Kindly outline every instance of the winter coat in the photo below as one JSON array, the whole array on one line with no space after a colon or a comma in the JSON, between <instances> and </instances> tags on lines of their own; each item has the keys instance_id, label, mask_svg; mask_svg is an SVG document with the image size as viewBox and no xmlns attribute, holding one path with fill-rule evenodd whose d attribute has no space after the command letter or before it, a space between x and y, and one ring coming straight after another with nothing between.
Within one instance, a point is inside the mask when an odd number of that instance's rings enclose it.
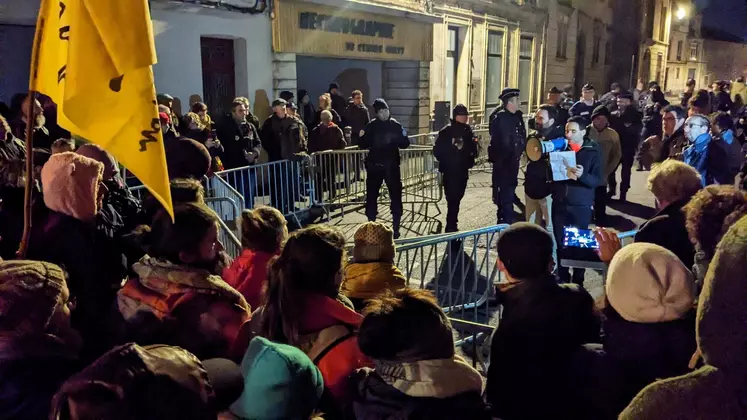
<instances>
[{"instance_id":1,"label":"winter coat","mask_svg":"<svg viewBox=\"0 0 747 420\"><path fill-rule=\"evenodd\" d=\"M51 147L55 140L57 140L46 126L36 127L33 130L33 145L34 149L40 148L41 149L51 150ZM13 135L17 138L25 142L26 138L26 123L20 117L10 123L10 125Z\"/></svg>"},{"instance_id":2,"label":"winter coat","mask_svg":"<svg viewBox=\"0 0 747 420\"><path fill-rule=\"evenodd\" d=\"M491 138L488 150L488 159L493 165L493 173L499 172L499 178L515 178L516 174L510 173L512 168L516 166L516 162L520 159L525 150L527 135L522 113L519 111L513 114L504 109L496 108L491 114L489 118L489 130Z\"/></svg>"},{"instance_id":3,"label":"winter coat","mask_svg":"<svg viewBox=\"0 0 747 420\"><path fill-rule=\"evenodd\" d=\"M663 121L660 113L663 106L657 102L646 106L643 111L641 132L640 130L638 136L644 139L655 135L661 135L663 131Z\"/></svg>"},{"instance_id":4,"label":"winter coat","mask_svg":"<svg viewBox=\"0 0 747 420\"><path fill-rule=\"evenodd\" d=\"M744 303L747 299L747 216L743 218L730 228L720 243L708 273L698 304L696 323L697 343L705 365L699 369L683 376L660 380L644 388L620 415L620 420L660 419L693 420L734 420L747 418L747 405L744 400L747 393L747 377L744 373L747 368L747 346L745 348L747 316Z\"/></svg>"},{"instance_id":5,"label":"winter coat","mask_svg":"<svg viewBox=\"0 0 747 420\"><path fill-rule=\"evenodd\" d=\"M733 185L736 176L744 162L744 156L742 152L742 147L736 139L732 130L727 130L716 136L712 140L709 146L708 155L708 172L712 178L714 183L725 185Z\"/></svg>"},{"instance_id":6,"label":"winter coat","mask_svg":"<svg viewBox=\"0 0 747 420\"><path fill-rule=\"evenodd\" d=\"M243 249L241 255L235 259L231 266L224 270L222 276L226 283L243 295L252 310L258 308L261 304L261 297L267 281L267 268L269 261L276 255L270 253L248 249Z\"/></svg>"},{"instance_id":7,"label":"winter coat","mask_svg":"<svg viewBox=\"0 0 747 420\"><path fill-rule=\"evenodd\" d=\"M643 223L639 228L635 236L635 242L641 242L657 244L673 252L683 263L687 267L692 267L694 262L695 249L689 238L686 226L685 216L683 208L689 201L689 199L684 199L670 204L666 207L662 209L651 219Z\"/></svg>"},{"instance_id":8,"label":"winter coat","mask_svg":"<svg viewBox=\"0 0 747 420\"><path fill-rule=\"evenodd\" d=\"M365 149L370 150L366 159L366 165L379 165L384 166L395 165L399 165L400 160L399 149L405 149L410 146L410 142L402 125L393 118L384 121L376 117L367 124L361 137L358 145L359 149Z\"/></svg>"},{"instance_id":9,"label":"winter coat","mask_svg":"<svg viewBox=\"0 0 747 420\"><path fill-rule=\"evenodd\" d=\"M712 109L714 113L718 111L723 112L728 112L732 109L733 105L732 99L729 94L723 91L718 91L715 96L712 105Z\"/></svg>"},{"instance_id":10,"label":"winter coat","mask_svg":"<svg viewBox=\"0 0 747 420\"><path fill-rule=\"evenodd\" d=\"M47 420L49 416L53 396L62 384L66 380L81 368L77 358L77 351L53 335L19 335L3 333L0 337L0 411L2 419L35 420Z\"/></svg>"},{"instance_id":11,"label":"winter coat","mask_svg":"<svg viewBox=\"0 0 747 420\"><path fill-rule=\"evenodd\" d=\"M471 128L468 124L463 124L453 121L448 125L440 130L434 144L433 151L434 157L439 161L439 171L443 173L458 174L468 176L469 169L474 166L477 155L477 145L474 134Z\"/></svg>"},{"instance_id":12,"label":"winter coat","mask_svg":"<svg viewBox=\"0 0 747 420\"><path fill-rule=\"evenodd\" d=\"M375 370L362 369L356 374L357 392L353 406L356 420L387 420L391 419L412 420L449 420L458 419L491 420L491 410L482 399L482 379L478 372L457 356L453 359L433 360L397 365L377 366ZM396 382L382 378L379 372L396 372L397 376L404 376L400 385Z\"/></svg>"},{"instance_id":13,"label":"winter coat","mask_svg":"<svg viewBox=\"0 0 747 420\"><path fill-rule=\"evenodd\" d=\"M219 277L204 270L172 263L162 259L151 258L147 255L132 267L135 273L118 293L117 307L125 325L125 342L133 341L142 345L161 344L179 346L194 354L201 359L226 356L243 323L249 319L250 309L243 296Z\"/></svg>"},{"instance_id":14,"label":"winter coat","mask_svg":"<svg viewBox=\"0 0 747 420\"><path fill-rule=\"evenodd\" d=\"M351 104L347 105L345 122L351 129L351 136L353 145L356 145L360 137L360 132L364 130L366 125L371 121L369 111L365 104L361 103L360 105Z\"/></svg>"},{"instance_id":15,"label":"winter coat","mask_svg":"<svg viewBox=\"0 0 747 420\"><path fill-rule=\"evenodd\" d=\"M701 176L702 183L704 187L713 184L713 179L712 174L709 173L708 159L708 155L712 139L709 133L704 133L697 138L694 143L686 149L683 154L684 162L696 169Z\"/></svg>"},{"instance_id":16,"label":"winter coat","mask_svg":"<svg viewBox=\"0 0 747 420\"><path fill-rule=\"evenodd\" d=\"M305 136L302 122L298 119L288 116L282 119L273 113L263 124L259 134L262 141L263 147L267 150L270 161L290 160L294 160L307 153L307 140Z\"/></svg>"},{"instance_id":17,"label":"winter coat","mask_svg":"<svg viewBox=\"0 0 747 420\"><path fill-rule=\"evenodd\" d=\"M506 420L521 419L577 419L587 403L576 398L575 388L567 386L573 381L573 372L580 374L587 369L572 370L572 359L585 343L600 342L600 318L595 312L593 299L582 287L570 284L559 285L550 274L543 278L527 280L507 286L498 292L497 299L503 306L502 317L492 338L490 362L487 378L486 399L493 407L493 416Z\"/></svg>"},{"instance_id":18,"label":"winter coat","mask_svg":"<svg viewBox=\"0 0 747 420\"><path fill-rule=\"evenodd\" d=\"M684 158L683 154L688 144L688 141L684 132L684 124L670 136L665 136L662 141L662 145L660 154L657 158L656 162L662 162L669 158L682 161Z\"/></svg>"},{"instance_id":19,"label":"winter coat","mask_svg":"<svg viewBox=\"0 0 747 420\"><path fill-rule=\"evenodd\" d=\"M339 126L342 126L343 122L340 114L334 109L327 109L332 115L332 122ZM308 127L315 127L322 122L321 118L321 114L324 109L318 109L313 120L313 124Z\"/></svg>"},{"instance_id":20,"label":"winter coat","mask_svg":"<svg viewBox=\"0 0 747 420\"><path fill-rule=\"evenodd\" d=\"M628 404L643 388L659 379L679 376L689 372L688 364L696 348L695 335L695 314L694 310L684 318L668 322L652 323L635 323L624 319L609 305L604 309L603 334L603 343L607 360L610 365L616 389L614 402L615 412L621 412Z\"/></svg>"},{"instance_id":21,"label":"winter coat","mask_svg":"<svg viewBox=\"0 0 747 420\"><path fill-rule=\"evenodd\" d=\"M601 103L595 100L591 106L582 100L579 100L570 108L569 113L570 117L579 116L585 119L585 125L591 124L591 116L593 112Z\"/></svg>"},{"instance_id":22,"label":"winter coat","mask_svg":"<svg viewBox=\"0 0 747 420\"><path fill-rule=\"evenodd\" d=\"M610 123L610 127L616 131L619 136L622 154L622 156L634 156L639 145L642 134L642 127L643 123L639 112L631 106L620 112L620 109L613 114ZM651 135L661 134L661 118L659 115L658 129L652 128L649 135L646 135L642 138L647 138Z\"/></svg>"},{"instance_id":23,"label":"winter coat","mask_svg":"<svg viewBox=\"0 0 747 420\"><path fill-rule=\"evenodd\" d=\"M345 111L347 106L347 102L344 97L339 94L334 94L330 93L331 101L331 111L337 114L338 120L341 116L345 115ZM343 126L343 121L340 121L336 124Z\"/></svg>"},{"instance_id":24,"label":"winter coat","mask_svg":"<svg viewBox=\"0 0 747 420\"><path fill-rule=\"evenodd\" d=\"M583 172L581 176L578 180L570 180L555 182L553 184L553 201L559 205L591 207L594 201L595 189L606 184L606 179L604 176L604 164L599 145L595 142L587 138L584 142L580 150L576 153L576 166L583 166ZM566 151L570 150L569 146Z\"/></svg>"},{"instance_id":25,"label":"winter coat","mask_svg":"<svg viewBox=\"0 0 747 420\"><path fill-rule=\"evenodd\" d=\"M599 103L607 108L611 113L617 109L617 99L620 94L613 91L611 91L606 93L599 98Z\"/></svg>"},{"instance_id":26,"label":"winter coat","mask_svg":"<svg viewBox=\"0 0 747 420\"><path fill-rule=\"evenodd\" d=\"M526 194L531 198L537 200L542 199L548 196L552 193L552 181L550 165L548 156L543 156L543 158L535 162L529 161L526 168L524 186ZM542 141L548 141L564 137L564 125L557 125L548 129L548 134L544 135L537 131L530 133L529 138L535 137Z\"/></svg>"},{"instance_id":27,"label":"winter coat","mask_svg":"<svg viewBox=\"0 0 747 420\"><path fill-rule=\"evenodd\" d=\"M686 109L688 108L690 99L693 95L693 91L684 91L680 96L680 106L681 106Z\"/></svg>"},{"instance_id":28,"label":"winter coat","mask_svg":"<svg viewBox=\"0 0 747 420\"><path fill-rule=\"evenodd\" d=\"M619 135L614 129L608 127L601 131L597 131L593 126L589 126L589 135L590 139L598 143L601 149L604 168L603 173L604 178L608 177L615 172L622 158L622 152Z\"/></svg>"},{"instance_id":29,"label":"winter coat","mask_svg":"<svg viewBox=\"0 0 747 420\"><path fill-rule=\"evenodd\" d=\"M350 298L357 310L362 310L365 305L365 301L374 297L388 290L395 291L406 286L406 279L399 269L394 264L383 262L370 262L366 263L350 263L345 267L341 291L346 297Z\"/></svg>"},{"instance_id":30,"label":"winter coat","mask_svg":"<svg viewBox=\"0 0 747 420\"><path fill-rule=\"evenodd\" d=\"M339 150L343 149L348 145L345 141L343 133L339 126L333 122L328 125L321 123L315 127L313 129L310 135L308 146L309 153L313 153L328 150Z\"/></svg>"},{"instance_id":31,"label":"winter coat","mask_svg":"<svg viewBox=\"0 0 747 420\"><path fill-rule=\"evenodd\" d=\"M262 144L258 133L254 125L246 121L240 123L232 118L225 118L217 127L216 132L218 139L223 147L223 151L220 155L222 161L225 169L233 169L247 166L256 163L260 155Z\"/></svg>"},{"instance_id":32,"label":"winter coat","mask_svg":"<svg viewBox=\"0 0 747 420\"><path fill-rule=\"evenodd\" d=\"M312 128L315 121L316 115L316 109L314 105L310 101L305 104L302 101L305 96L308 96L308 92L304 89L298 90L299 110L299 116L302 121L307 127L311 126Z\"/></svg>"}]
</instances>

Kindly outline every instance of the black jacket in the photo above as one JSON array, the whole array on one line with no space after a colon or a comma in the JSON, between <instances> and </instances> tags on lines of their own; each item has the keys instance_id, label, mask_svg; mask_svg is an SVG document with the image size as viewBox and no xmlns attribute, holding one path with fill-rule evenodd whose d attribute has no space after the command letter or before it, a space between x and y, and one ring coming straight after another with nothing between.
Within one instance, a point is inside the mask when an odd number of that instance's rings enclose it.
<instances>
[{"instance_id":1,"label":"black jacket","mask_svg":"<svg viewBox=\"0 0 747 420\"><path fill-rule=\"evenodd\" d=\"M346 110L345 124L351 128L351 137L353 145L357 145L360 136L360 132L365 129L366 124L371 121L368 109L365 104L359 104L361 105L349 104Z\"/></svg>"},{"instance_id":2,"label":"black jacket","mask_svg":"<svg viewBox=\"0 0 747 420\"><path fill-rule=\"evenodd\" d=\"M714 99L712 106L713 112L721 111L722 112L729 112L733 105L733 103L729 94L723 91L719 91L719 92L715 94Z\"/></svg>"},{"instance_id":3,"label":"black jacket","mask_svg":"<svg viewBox=\"0 0 747 420\"><path fill-rule=\"evenodd\" d=\"M254 125L247 121L239 123L234 118L224 119L217 127L217 136L221 143L223 150L220 155L225 169L231 169L243 167L256 163L260 153L262 146L259 135Z\"/></svg>"},{"instance_id":4,"label":"black jacket","mask_svg":"<svg viewBox=\"0 0 747 420\"><path fill-rule=\"evenodd\" d=\"M600 319L595 311L593 298L580 286L568 284L559 285L550 274L544 278L524 281L497 293L497 299L503 306L502 316L492 339L490 360L485 395L492 407L494 416L505 420L548 419L576 419L583 405L588 405L588 401L580 401L574 393L576 389L570 386L572 370L571 358L585 343L600 342Z\"/></svg>"},{"instance_id":5,"label":"black jacket","mask_svg":"<svg viewBox=\"0 0 747 420\"><path fill-rule=\"evenodd\" d=\"M468 175L469 169L474 166L477 153L477 145L473 131L469 125L458 123L452 120L451 124L448 125L439 131L433 150L434 157L438 160L440 172L445 173Z\"/></svg>"},{"instance_id":6,"label":"black jacket","mask_svg":"<svg viewBox=\"0 0 747 420\"><path fill-rule=\"evenodd\" d=\"M670 136L665 136L662 141L662 145L660 155L657 160L657 162L662 162L667 159L671 158L679 160L683 160L683 156L682 154L688 142L684 132L684 125L681 127Z\"/></svg>"},{"instance_id":7,"label":"black jacket","mask_svg":"<svg viewBox=\"0 0 747 420\"><path fill-rule=\"evenodd\" d=\"M344 97L339 94L334 94L330 93L331 101L332 101L331 106L332 110L334 110L338 115L338 119L341 116L345 115L345 111L347 106L347 102ZM343 126L341 120L340 122L334 121L337 125Z\"/></svg>"},{"instance_id":8,"label":"black jacket","mask_svg":"<svg viewBox=\"0 0 747 420\"><path fill-rule=\"evenodd\" d=\"M524 186L527 196L533 199L541 199L549 196L552 192L552 186L551 171L549 167L549 162L546 155L543 158L535 162L529 161L527 165L525 176ZM550 128L547 134L543 136L540 132L536 131L531 133L529 137L536 137L541 141L549 141L560 137L564 137L564 125L559 124Z\"/></svg>"},{"instance_id":9,"label":"black jacket","mask_svg":"<svg viewBox=\"0 0 747 420\"><path fill-rule=\"evenodd\" d=\"M617 111L613 114L609 125L619 134L622 152L623 156L631 156L635 155L642 133L642 118L640 113L633 106L625 108L624 112ZM661 117L658 115L658 131L649 135L657 135L661 133Z\"/></svg>"},{"instance_id":10,"label":"black jacket","mask_svg":"<svg viewBox=\"0 0 747 420\"><path fill-rule=\"evenodd\" d=\"M639 228L635 238L635 242L643 242L657 244L673 252L683 263L686 267L691 268L694 262L695 249L693 245L690 241L686 227L685 215L682 208L690 201L687 199L675 202L662 209L651 219L642 224Z\"/></svg>"},{"instance_id":11,"label":"black jacket","mask_svg":"<svg viewBox=\"0 0 747 420\"><path fill-rule=\"evenodd\" d=\"M364 130L364 135L360 138L358 146L361 149L368 149L369 153L366 159L366 164L381 165L387 165L394 164L399 165L400 160L399 149L404 149L410 147L410 142L402 125L393 118L385 121L375 118L368 123Z\"/></svg>"},{"instance_id":12,"label":"black jacket","mask_svg":"<svg viewBox=\"0 0 747 420\"><path fill-rule=\"evenodd\" d=\"M742 147L732 130L728 130L718 135L714 136L709 146L708 155L708 173L714 182L723 185L733 185L736 177L744 161L744 156L742 152Z\"/></svg>"},{"instance_id":13,"label":"black jacket","mask_svg":"<svg viewBox=\"0 0 747 420\"><path fill-rule=\"evenodd\" d=\"M304 97L308 96L307 90L301 89L298 92L299 117L307 127L314 127L313 123L314 124L316 116L316 109L314 105L310 101L304 105L303 100Z\"/></svg>"},{"instance_id":14,"label":"black jacket","mask_svg":"<svg viewBox=\"0 0 747 420\"><path fill-rule=\"evenodd\" d=\"M576 166L583 166L583 172L581 177L577 180L570 180L555 182L553 184L553 201L559 205L591 207L594 201L595 189L600 186L605 185L604 168L600 147L597 143L587 138L584 142L580 150L576 153ZM571 150L568 147L566 151Z\"/></svg>"},{"instance_id":15,"label":"black jacket","mask_svg":"<svg viewBox=\"0 0 747 420\"><path fill-rule=\"evenodd\" d=\"M525 149L526 143L526 128L524 124L522 111L518 111L513 114L506 110L501 108L496 108L491 114L489 118L489 130L491 138L490 144L488 148L488 153L489 161L494 164L494 172L509 162L518 161ZM505 166L512 166L512 163Z\"/></svg>"},{"instance_id":16,"label":"black jacket","mask_svg":"<svg viewBox=\"0 0 747 420\"><path fill-rule=\"evenodd\" d=\"M661 136L663 127L662 117L660 112L663 107L660 103L654 103L646 106L643 111L642 124L642 129L638 132L641 138L645 139L651 136ZM624 145L622 141L623 137L621 135L621 141ZM625 155L625 148L623 152Z\"/></svg>"},{"instance_id":17,"label":"black jacket","mask_svg":"<svg viewBox=\"0 0 747 420\"><path fill-rule=\"evenodd\" d=\"M694 308L685 318L668 322L652 323L638 323L626 321L609 305L604 309L603 334L603 345L612 374L609 379L614 382L616 390L613 405L617 413L621 412L644 387L659 379L675 377L689 372L688 363L696 349L695 330L695 312Z\"/></svg>"},{"instance_id":18,"label":"black jacket","mask_svg":"<svg viewBox=\"0 0 747 420\"><path fill-rule=\"evenodd\" d=\"M292 160L307 152L307 140L304 133L305 131L303 124L299 119L288 116L282 119L273 113L264 123L260 132L263 147L268 151L269 161Z\"/></svg>"},{"instance_id":19,"label":"black jacket","mask_svg":"<svg viewBox=\"0 0 747 420\"><path fill-rule=\"evenodd\" d=\"M332 150L337 150L344 149L347 145L342 130L334 123L328 127L321 124L315 127L311 132L308 144L308 153L314 153L319 151Z\"/></svg>"}]
</instances>

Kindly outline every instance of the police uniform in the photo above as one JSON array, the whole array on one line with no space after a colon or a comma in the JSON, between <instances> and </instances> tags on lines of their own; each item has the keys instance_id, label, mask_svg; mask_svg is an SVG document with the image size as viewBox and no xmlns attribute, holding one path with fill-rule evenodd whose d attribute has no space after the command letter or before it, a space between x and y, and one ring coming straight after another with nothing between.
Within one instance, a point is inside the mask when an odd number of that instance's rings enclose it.
<instances>
[{"instance_id":1,"label":"police uniform","mask_svg":"<svg viewBox=\"0 0 747 420\"><path fill-rule=\"evenodd\" d=\"M579 116L584 118L585 126L591 124L591 116L593 112L600 104L598 101L594 101L591 105L586 103L583 99L578 101L570 108L569 113L570 117ZM586 91L590 90L594 90L594 86L590 84L587 84L583 86L582 90Z\"/></svg>"},{"instance_id":2,"label":"police uniform","mask_svg":"<svg viewBox=\"0 0 747 420\"><path fill-rule=\"evenodd\" d=\"M405 131L401 124L391 117L385 120L377 117L368 123L361 134L358 147L369 150L365 163L367 171L366 188L366 215L369 221L375 221L378 213L378 206L377 202L382 182L386 183L391 202L390 206L392 215L394 236L399 237L400 222L403 210L402 201L402 188L399 150L409 147L410 143ZM377 114L382 110L389 110L388 104L382 99L375 99L373 106Z\"/></svg>"},{"instance_id":3,"label":"police uniform","mask_svg":"<svg viewBox=\"0 0 747 420\"><path fill-rule=\"evenodd\" d=\"M625 109L613 112L610 121L610 126L619 134L622 152L621 168L620 201L625 201L627 192L630 187L631 172L637 150L640 142L643 123L641 114L631 105ZM608 183L610 190L610 196L614 196L617 187L616 174L613 172L608 179ZM619 96L625 98L632 99L632 94L628 93L624 93Z\"/></svg>"},{"instance_id":4,"label":"police uniform","mask_svg":"<svg viewBox=\"0 0 747 420\"><path fill-rule=\"evenodd\" d=\"M454 232L458 230L458 216L460 203L465 194L470 168L474 166L477 150L474 133L469 125L457 122L455 118L460 115L468 115L468 111L465 105L458 105L454 108L453 115L454 119L438 133L433 149L434 157L439 161L439 170L442 174L445 197L447 202L446 232Z\"/></svg>"},{"instance_id":5,"label":"police uniform","mask_svg":"<svg viewBox=\"0 0 747 420\"><path fill-rule=\"evenodd\" d=\"M493 200L498 208L497 213L498 223L513 223L515 219L513 208L515 190L518 184L518 176L520 165L520 160L526 144L526 128L524 124L522 112L518 110L513 114L504 107L508 100L519 96L520 90L512 88L505 88L499 97L505 105L494 110L489 117L489 128L491 139L488 151L489 160L493 165L492 181L493 195Z\"/></svg>"}]
</instances>

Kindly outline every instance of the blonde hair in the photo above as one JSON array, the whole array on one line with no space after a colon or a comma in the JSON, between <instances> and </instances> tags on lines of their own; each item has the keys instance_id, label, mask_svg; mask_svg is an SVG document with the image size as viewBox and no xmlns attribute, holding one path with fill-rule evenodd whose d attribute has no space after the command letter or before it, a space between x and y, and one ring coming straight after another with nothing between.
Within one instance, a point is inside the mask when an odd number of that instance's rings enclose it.
<instances>
[{"instance_id":1,"label":"blonde hair","mask_svg":"<svg viewBox=\"0 0 747 420\"><path fill-rule=\"evenodd\" d=\"M1 115L0 116L0 124L6 133L12 133L11 129L6 119L6 118ZM6 139L2 138L4 139L0 139L0 141L4 141Z\"/></svg>"},{"instance_id":2,"label":"blonde hair","mask_svg":"<svg viewBox=\"0 0 747 420\"><path fill-rule=\"evenodd\" d=\"M647 185L648 188L660 202L664 201L669 203L692 198L698 191L702 189L702 183L700 174L692 167L680 161L669 159L658 166L654 168L648 178Z\"/></svg>"},{"instance_id":3,"label":"blonde hair","mask_svg":"<svg viewBox=\"0 0 747 420\"><path fill-rule=\"evenodd\" d=\"M324 105L323 109L328 110L331 108L331 97L329 93L325 93L319 97L320 102L324 100Z\"/></svg>"},{"instance_id":4,"label":"blonde hair","mask_svg":"<svg viewBox=\"0 0 747 420\"><path fill-rule=\"evenodd\" d=\"M232 102L234 103L239 102L244 104L247 108L248 110L250 107L250 102L248 98L244 97L236 97Z\"/></svg>"},{"instance_id":5,"label":"blonde hair","mask_svg":"<svg viewBox=\"0 0 747 420\"><path fill-rule=\"evenodd\" d=\"M196 124L198 130L203 130L207 127L206 126L202 120L199 115L193 112L189 112L185 115L185 119L188 124L188 125L192 123Z\"/></svg>"},{"instance_id":6,"label":"blonde hair","mask_svg":"<svg viewBox=\"0 0 747 420\"><path fill-rule=\"evenodd\" d=\"M243 210L240 223L242 248L244 248L271 253L275 253L281 248L282 244L286 239L287 231L285 228L287 224L286 220L282 213L276 209L268 206L261 206L252 210Z\"/></svg>"}]
</instances>

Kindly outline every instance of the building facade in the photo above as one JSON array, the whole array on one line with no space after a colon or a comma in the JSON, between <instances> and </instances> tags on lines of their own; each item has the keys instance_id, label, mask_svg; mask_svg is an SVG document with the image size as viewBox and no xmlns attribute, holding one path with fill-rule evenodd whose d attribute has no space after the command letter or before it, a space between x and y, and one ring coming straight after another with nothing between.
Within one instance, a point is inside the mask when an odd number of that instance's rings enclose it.
<instances>
[{"instance_id":1,"label":"building facade","mask_svg":"<svg viewBox=\"0 0 747 420\"><path fill-rule=\"evenodd\" d=\"M688 18L685 14L685 9L682 9L681 15L672 19L671 27L667 68L664 89L668 94L678 95L685 90L687 81L691 79L695 80L697 89L709 85L709 77L706 70L705 52L703 40L701 36L700 24L701 20L700 16L696 15Z\"/></svg>"},{"instance_id":2,"label":"building facade","mask_svg":"<svg viewBox=\"0 0 747 420\"><path fill-rule=\"evenodd\" d=\"M640 28L640 47L638 53L637 78L639 83L646 84L650 81L656 81L661 86L665 86L668 55L673 4L672 0L641 0L640 9L642 13L642 24Z\"/></svg>"}]
</instances>

